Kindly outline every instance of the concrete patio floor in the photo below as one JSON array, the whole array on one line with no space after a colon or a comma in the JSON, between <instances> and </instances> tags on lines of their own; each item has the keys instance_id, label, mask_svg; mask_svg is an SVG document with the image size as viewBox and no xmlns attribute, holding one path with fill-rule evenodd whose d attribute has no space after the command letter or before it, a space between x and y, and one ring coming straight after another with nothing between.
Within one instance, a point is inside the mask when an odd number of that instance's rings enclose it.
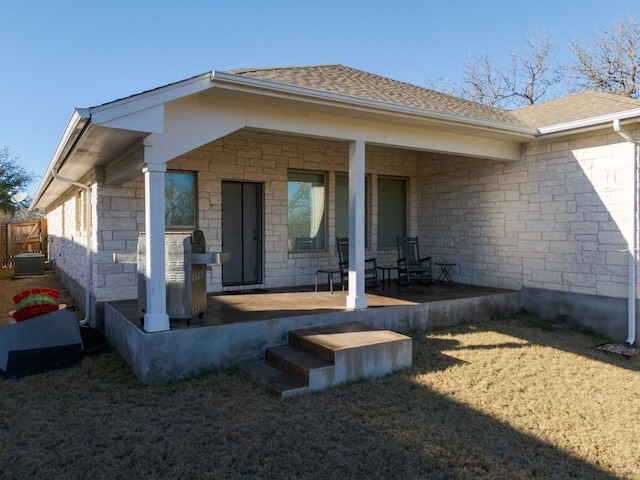
<instances>
[{"instance_id":1,"label":"concrete patio floor","mask_svg":"<svg viewBox=\"0 0 640 480\"><path fill-rule=\"evenodd\" d=\"M330 294L326 285L319 285L317 293L312 285L297 287L229 291L207 294L207 308L203 318L193 318L189 327L220 325L327 313L345 311L347 292L339 289ZM406 286L391 281L390 285L367 288L366 292L368 308L387 307L405 305L414 305L438 301L486 296L509 292L509 290L487 287L458 284L453 285L437 282L429 285L413 284ZM141 328L138 317L137 300L109 302L116 310ZM185 319L171 319L171 329L187 328Z\"/></svg>"},{"instance_id":2,"label":"concrete patio floor","mask_svg":"<svg viewBox=\"0 0 640 480\"><path fill-rule=\"evenodd\" d=\"M385 288L381 286L366 290L368 309L346 310L346 292L338 290L331 293L325 289L315 293L313 286L282 289L264 289L208 294L206 311L201 319L192 318L190 327L185 319L171 319L170 330L151 333L144 331L138 313L137 300L108 302L105 306L105 336L144 383L161 383L178 380L215 368L234 366L247 361L263 358L266 348L286 343L291 330L350 322L359 322L380 329L402 332L448 326L464 321L479 322L501 315L516 313L521 307L521 293L516 291L466 285L435 284L402 286L393 283Z\"/></svg>"}]
</instances>

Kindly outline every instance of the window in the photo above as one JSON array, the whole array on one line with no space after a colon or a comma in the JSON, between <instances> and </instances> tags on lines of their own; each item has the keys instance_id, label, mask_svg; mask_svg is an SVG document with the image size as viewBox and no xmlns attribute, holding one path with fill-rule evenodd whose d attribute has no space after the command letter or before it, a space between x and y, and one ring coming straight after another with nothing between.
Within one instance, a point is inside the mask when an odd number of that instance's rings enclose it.
<instances>
[{"instance_id":1,"label":"window","mask_svg":"<svg viewBox=\"0 0 640 480\"><path fill-rule=\"evenodd\" d=\"M378 246L382 248L389 247L397 246L396 237L406 235L406 199L407 183L405 179L380 177L378 180L378 222L377 226Z\"/></svg>"},{"instance_id":2,"label":"window","mask_svg":"<svg viewBox=\"0 0 640 480\"><path fill-rule=\"evenodd\" d=\"M167 172L165 175L165 223L167 228L181 228L196 229L195 201L196 197L195 186L195 174L190 172Z\"/></svg>"},{"instance_id":3,"label":"window","mask_svg":"<svg viewBox=\"0 0 640 480\"><path fill-rule=\"evenodd\" d=\"M349 179L348 175L342 174L336 174L335 183L335 235L338 237L349 237ZM368 247L369 231L369 180L367 176L365 179L365 247Z\"/></svg>"},{"instance_id":4,"label":"window","mask_svg":"<svg viewBox=\"0 0 640 480\"><path fill-rule=\"evenodd\" d=\"M313 250L321 250L325 248L325 174L319 173L288 172L288 247L289 251Z\"/></svg>"}]
</instances>

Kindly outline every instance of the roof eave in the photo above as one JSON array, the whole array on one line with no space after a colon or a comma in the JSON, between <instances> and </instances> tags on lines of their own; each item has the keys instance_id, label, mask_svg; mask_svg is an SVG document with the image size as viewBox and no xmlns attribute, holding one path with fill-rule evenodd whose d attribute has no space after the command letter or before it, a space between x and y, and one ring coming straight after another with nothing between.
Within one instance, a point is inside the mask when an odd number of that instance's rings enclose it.
<instances>
[{"instance_id":1,"label":"roof eave","mask_svg":"<svg viewBox=\"0 0 640 480\"><path fill-rule=\"evenodd\" d=\"M213 71L208 73L125 98L94 107L74 110L43 178L37 190L30 207L32 209L38 208L44 194L53 179L51 171L59 169L73 151L85 131L92 125L108 124L113 119L212 88L218 87L263 94L284 98L297 98L302 101L319 103L397 116L406 116L436 123L454 125L485 131L499 132L523 140L533 139L538 131L532 127L471 117L375 100L349 95L255 78L226 72Z\"/></svg>"},{"instance_id":2,"label":"roof eave","mask_svg":"<svg viewBox=\"0 0 640 480\"><path fill-rule=\"evenodd\" d=\"M38 204L48 186L53 179L51 171L60 168L90 123L91 117L89 109L82 108L78 108L73 111L52 158L41 181L30 205L30 210L38 209Z\"/></svg>"},{"instance_id":3,"label":"roof eave","mask_svg":"<svg viewBox=\"0 0 640 480\"><path fill-rule=\"evenodd\" d=\"M73 111L44 176L38 187L30 206L31 210L39 208L43 196L50 184L54 180L51 171L60 169L67 158L72 154L82 135L91 125L107 124L116 118L129 115L133 112L143 110L211 88L211 74L207 73L184 80L97 106L88 108L78 108Z\"/></svg>"},{"instance_id":4,"label":"roof eave","mask_svg":"<svg viewBox=\"0 0 640 480\"><path fill-rule=\"evenodd\" d=\"M298 97L317 102L347 105L351 108L359 108L365 110L373 110L390 114L416 117L445 124L454 124L484 130L498 131L516 136L533 139L538 131L532 127L459 115L422 108L403 105L322 90L277 82L224 72L212 71L211 78L215 86L229 85L238 90L254 90L269 91L272 95L290 98Z\"/></svg>"},{"instance_id":5,"label":"roof eave","mask_svg":"<svg viewBox=\"0 0 640 480\"><path fill-rule=\"evenodd\" d=\"M565 135L569 133L577 133L590 131L602 128L610 124L615 120L625 122L629 122L635 119L636 121L640 120L640 108L597 116L579 120L541 127L537 129L538 137L551 137Z\"/></svg>"},{"instance_id":6,"label":"roof eave","mask_svg":"<svg viewBox=\"0 0 640 480\"><path fill-rule=\"evenodd\" d=\"M206 73L177 82L111 102L90 108L90 113L94 124L99 125L103 123L107 123L115 118L121 117L139 111L152 108L211 88L211 81L210 74Z\"/></svg>"}]
</instances>

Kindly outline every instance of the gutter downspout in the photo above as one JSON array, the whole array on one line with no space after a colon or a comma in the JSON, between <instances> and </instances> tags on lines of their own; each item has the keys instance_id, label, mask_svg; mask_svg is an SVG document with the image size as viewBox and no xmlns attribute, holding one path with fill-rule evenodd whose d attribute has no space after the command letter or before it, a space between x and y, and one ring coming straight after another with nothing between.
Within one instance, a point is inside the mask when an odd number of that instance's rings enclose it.
<instances>
[{"instance_id":1,"label":"gutter downspout","mask_svg":"<svg viewBox=\"0 0 640 480\"><path fill-rule=\"evenodd\" d=\"M613 119L613 130L629 143L633 144L633 170L632 179L633 183L632 194L632 230L628 245L629 252L628 275L629 279L628 284L628 337L626 341L627 345L633 345L635 341L636 330L635 326L636 286L636 269L638 248L637 247L637 236L638 219L637 200L638 154L640 141L635 139L620 126L620 119Z\"/></svg>"},{"instance_id":2,"label":"gutter downspout","mask_svg":"<svg viewBox=\"0 0 640 480\"><path fill-rule=\"evenodd\" d=\"M86 231L86 274L85 303L85 317L78 322L80 326L87 324L89 320L90 298L91 274L91 255L90 251L91 229L91 190L90 186L59 176L55 168L51 168L50 172L55 179L59 181L73 185L85 190L87 197L85 212L87 220Z\"/></svg>"}]
</instances>

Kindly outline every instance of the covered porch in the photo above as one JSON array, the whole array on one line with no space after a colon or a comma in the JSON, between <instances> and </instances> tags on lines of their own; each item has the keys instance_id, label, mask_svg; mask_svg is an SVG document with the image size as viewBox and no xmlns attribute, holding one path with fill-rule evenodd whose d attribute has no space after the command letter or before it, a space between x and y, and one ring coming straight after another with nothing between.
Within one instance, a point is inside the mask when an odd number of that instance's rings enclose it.
<instances>
[{"instance_id":1,"label":"covered porch","mask_svg":"<svg viewBox=\"0 0 640 480\"><path fill-rule=\"evenodd\" d=\"M214 368L227 367L262 357L267 347L285 343L290 330L349 322L360 322L375 327L401 332L422 330L451 325L461 322L477 322L516 312L521 308L519 291L467 285L454 285L442 284L401 286L393 282L388 286L368 289L366 293L368 309L354 310L345 307L347 293L340 290L331 293L325 288L315 292L313 286L266 289L208 294L207 309L202 319L194 319L188 327L184 319L170 319L170 329L162 332L145 332L138 314L137 300L109 302L105 307L105 332L114 347L129 364L140 379L147 383L159 383L186 378Z\"/></svg>"}]
</instances>

